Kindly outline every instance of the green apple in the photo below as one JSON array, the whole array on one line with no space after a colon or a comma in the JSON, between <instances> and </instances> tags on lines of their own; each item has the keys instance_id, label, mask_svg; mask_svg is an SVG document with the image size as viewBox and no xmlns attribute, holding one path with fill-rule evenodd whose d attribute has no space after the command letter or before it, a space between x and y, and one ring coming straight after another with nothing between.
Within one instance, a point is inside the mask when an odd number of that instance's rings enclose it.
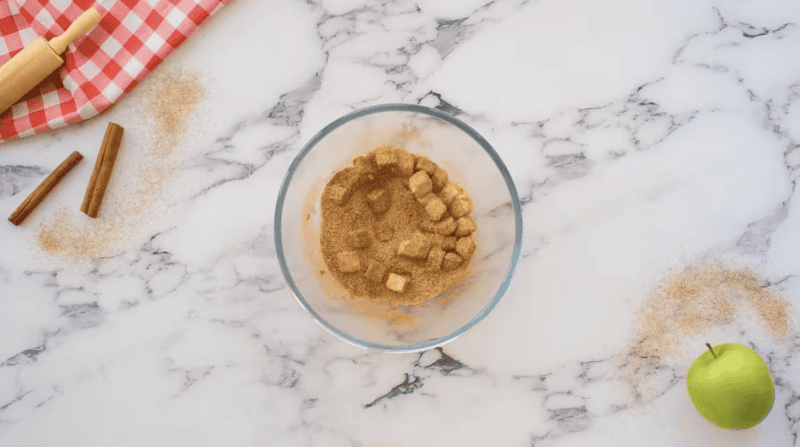
<instances>
[{"instance_id":1,"label":"green apple","mask_svg":"<svg viewBox=\"0 0 800 447\"><path fill-rule=\"evenodd\" d=\"M700 413L711 422L723 428L734 429L743 429L751 427L759 423L765 418L772 408L775 396L775 389L771 374L766 363L752 348L736 343L727 343L712 347L707 343L708 350L698 357L688 370L687 379L688 391L692 401Z\"/></svg>"}]
</instances>

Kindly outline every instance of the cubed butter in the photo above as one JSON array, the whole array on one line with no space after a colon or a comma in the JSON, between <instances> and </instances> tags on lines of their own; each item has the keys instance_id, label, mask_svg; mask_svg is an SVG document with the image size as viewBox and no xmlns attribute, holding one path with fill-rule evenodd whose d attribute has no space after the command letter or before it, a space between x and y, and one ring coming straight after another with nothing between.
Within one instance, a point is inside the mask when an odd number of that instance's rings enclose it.
<instances>
[{"instance_id":1,"label":"cubed butter","mask_svg":"<svg viewBox=\"0 0 800 447\"><path fill-rule=\"evenodd\" d=\"M356 157L353 162L353 165L358 172L361 179L365 181L373 181L377 172L377 165L375 159L375 154L371 152L367 155Z\"/></svg>"},{"instance_id":2,"label":"cubed butter","mask_svg":"<svg viewBox=\"0 0 800 447\"><path fill-rule=\"evenodd\" d=\"M427 219L420 222L419 229L426 232L431 232L431 233L435 231L435 223Z\"/></svg>"},{"instance_id":3,"label":"cubed butter","mask_svg":"<svg viewBox=\"0 0 800 447\"><path fill-rule=\"evenodd\" d=\"M433 233L435 234L431 234L430 239L431 243L431 247L435 247L442 248L443 243L445 236L443 236L439 234Z\"/></svg>"},{"instance_id":4,"label":"cubed butter","mask_svg":"<svg viewBox=\"0 0 800 447\"><path fill-rule=\"evenodd\" d=\"M460 195L464 191L460 184L453 182L447 182L440 192L439 197L445 205L450 205L456 197Z\"/></svg>"},{"instance_id":5,"label":"cubed butter","mask_svg":"<svg viewBox=\"0 0 800 447\"><path fill-rule=\"evenodd\" d=\"M477 230L477 225L471 217L467 216L457 219L457 226L455 230L455 237L461 237L468 236Z\"/></svg>"},{"instance_id":6,"label":"cubed butter","mask_svg":"<svg viewBox=\"0 0 800 447\"><path fill-rule=\"evenodd\" d=\"M416 232L410 239L402 241L399 246L397 254L401 256L417 259L424 259L428 254L431 244L427 236L420 232Z\"/></svg>"},{"instance_id":7,"label":"cubed butter","mask_svg":"<svg viewBox=\"0 0 800 447\"><path fill-rule=\"evenodd\" d=\"M378 147L374 150L376 162L378 168L387 168L396 169L399 163L398 154L395 147L388 145L384 145Z\"/></svg>"},{"instance_id":8,"label":"cubed butter","mask_svg":"<svg viewBox=\"0 0 800 447\"><path fill-rule=\"evenodd\" d=\"M450 214L455 218L460 218L467 215L472 212L473 208L472 202L467 195L461 195L456 197L449 206Z\"/></svg>"},{"instance_id":9,"label":"cubed butter","mask_svg":"<svg viewBox=\"0 0 800 447\"><path fill-rule=\"evenodd\" d=\"M436 171L438 167L435 163L426 157L422 156L418 160L416 166L416 170L422 170L428 173L429 176L433 176Z\"/></svg>"},{"instance_id":10,"label":"cubed butter","mask_svg":"<svg viewBox=\"0 0 800 447\"><path fill-rule=\"evenodd\" d=\"M424 207L431 200L437 197L435 193L432 192L416 200Z\"/></svg>"},{"instance_id":11,"label":"cubed butter","mask_svg":"<svg viewBox=\"0 0 800 447\"><path fill-rule=\"evenodd\" d=\"M460 256L464 258L470 258L477 248L471 236L467 236L459 239L456 243L456 251Z\"/></svg>"},{"instance_id":12,"label":"cubed butter","mask_svg":"<svg viewBox=\"0 0 800 447\"><path fill-rule=\"evenodd\" d=\"M393 237L394 229L393 225L388 222L377 222L374 226L375 237L379 240L383 242L389 241Z\"/></svg>"},{"instance_id":13,"label":"cubed butter","mask_svg":"<svg viewBox=\"0 0 800 447\"><path fill-rule=\"evenodd\" d=\"M367 194L366 199L368 205L374 214L383 214L391 207L391 196L390 192L382 188L374 190Z\"/></svg>"},{"instance_id":14,"label":"cubed butter","mask_svg":"<svg viewBox=\"0 0 800 447\"><path fill-rule=\"evenodd\" d=\"M409 278L394 273L390 273L386 282L386 287L390 290L399 293L403 293L408 285Z\"/></svg>"},{"instance_id":15,"label":"cubed butter","mask_svg":"<svg viewBox=\"0 0 800 447\"><path fill-rule=\"evenodd\" d=\"M351 273L356 272L361 270L360 261L356 252L349 251L351 252L341 252L337 254L337 263L340 271L347 273Z\"/></svg>"},{"instance_id":16,"label":"cubed butter","mask_svg":"<svg viewBox=\"0 0 800 447\"><path fill-rule=\"evenodd\" d=\"M428 202L425 206L425 210L428 216L432 221L437 222L439 221L447 210L447 206L437 197Z\"/></svg>"},{"instance_id":17,"label":"cubed butter","mask_svg":"<svg viewBox=\"0 0 800 447\"><path fill-rule=\"evenodd\" d=\"M376 283L382 283L385 276L388 271L388 267L384 264L376 260L372 260L367 268L366 275L369 280Z\"/></svg>"},{"instance_id":18,"label":"cubed butter","mask_svg":"<svg viewBox=\"0 0 800 447\"><path fill-rule=\"evenodd\" d=\"M441 270L443 260L445 255L445 251L438 247L433 247L428 255L427 264L427 269L435 271Z\"/></svg>"},{"instance_id":19,"label":"cubed butter","mask_svg":"<svg viewBox=\"0 0 800 447\"><path fill-rule=\"evenodd\" d=\"M413 155L407 151L403 149L398 148L397 153L398 161L397 174L404 177L410 177L414 172L415 160Z\"/></svg>"},{"instance_id":20,"label":"cubed butter","mask_svg":"<svg viewBox=\"0 0 800 447\"><path fill-rule=\"evenodd\" d=\"M458 267L461 263L463 259L458 255L454 253L446 253L444 256L442 266L443 270L448 271L452 270Z\"/></svg>"},{"instance_id":21,"label":"cubed butter","mask_svg":"<svg viewBox=\"0 0 800 447\"><path fill-rule=\"evenodd\" d=\"M348 242L350 247L358 249L368 248L371 244L371 238L368 230L364 229L358 229L360 230L355 230L348 233Z\"/></svg>"},{"instance_id":22,"label":"cubed butter","mask_svg":"<svg viewBox=\"0 0 800 447\"><path fill-rule=\"evenodd\" d=\"M452 216L448 216L448 217L442 220L435 225L435 232L440 235L445 236L449 235L456 231L457 225L455 220Z\"/></svg>"},{"instance_id":23,"label":"cubed butter","mask_svg":"<svg viewBox=\"0 0 800 447\"><path fill-rule=\"evenodd\" d=\"M409 179L409 188L412 192L416 198L421 198L432 192L432 184L431 180L428 175L425 171L418 171L412 175Z\"/></svg>"},{"instance_id":24,"label":"cubed butter","mask_svg":"<svg viewBox=\"0 0 800 447\"><path fill-rule=\"evenodd\" d=\"M328 192L329 196L333 201L337 205L341 206L345 204L349 199L352 194L352 187L347 185L339 184L328 187Z\"/></svg>"},{"instance_id":25,"label":"cubed butter","mask_svg":"<svg viewBox=\"0 0 800 447\"><path fill-rule=\"evenodd\" d=\"M440 167L435 170L435 171L431 176L433 188L434 192L439 193L442 189L448 182L448 175L446 171Z\"/></svg>"}]
</instances>

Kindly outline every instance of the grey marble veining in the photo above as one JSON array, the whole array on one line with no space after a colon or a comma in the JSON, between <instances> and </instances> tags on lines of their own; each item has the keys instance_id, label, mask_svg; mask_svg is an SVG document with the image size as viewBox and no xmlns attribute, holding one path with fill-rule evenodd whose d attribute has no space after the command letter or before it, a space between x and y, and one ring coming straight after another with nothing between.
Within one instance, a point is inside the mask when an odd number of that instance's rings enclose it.
<instances>
[{"instance_id":1,"label":"grey marble veining","mask_svg":"<svg viewBox=\"0 0 800 447\"><path fill-rule=\"evenodd\" d=\"M526 446L711 445L800 446L800 336L797 331L800 296L800 210L795 192L800 163L799 11L793 1L505 1L237 0L224 8L157 71L200 73L207 95L177 152L174 172L146 224L126 231L119 246L98 259L70 259L41 252L37 238L60 212L86 226L77 210L108 120L124 125L128 136L118 176L135 180L153 126L141 114L149 99L148 80L109 113L87 123L0 146L0 214L10 215L29 192L74 149L88 157L20 228L7 224L0 232L0 446L210 445L387 446L456 444ZM359 350L330 336L299 307L280 275L273 239L273 212L280 182L294 156L310 138L331 121L360 107L391 102L428 105L460 117L490 141L508 166L523 201L525 228L520 264L505 298L484 321L449 345L418 354L390 355ZM701 351L691 348L652 375L651 394L633 399L618 360L630 340L636 311L660 278L701 258L750 267L766 286L794 304L793 331L784 341L774 339L747 318L713 333L753 347L767 360L776 382L776 405L762 424L742 432L720 430L701 418L686 394L686 368Z\"/></svg>"}]
</instances>

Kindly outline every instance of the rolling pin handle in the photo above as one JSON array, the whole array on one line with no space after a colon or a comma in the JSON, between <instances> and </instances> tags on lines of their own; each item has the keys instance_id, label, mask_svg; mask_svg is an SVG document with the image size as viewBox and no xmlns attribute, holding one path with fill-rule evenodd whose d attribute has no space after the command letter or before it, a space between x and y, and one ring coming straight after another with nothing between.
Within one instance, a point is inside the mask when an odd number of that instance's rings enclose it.
<instances>
[{"instance_id":1,"label":"rolling pin handle","mask_svg":"<svg viewBox=\"0 0 800 447\"><path fill-rule=\"evenodd\" d=\"M50 46L56 54L60 55L65 51L68 45L78 38L82 36L90 31L100 23L101 16L97 10L91 8L79 16L68 28L62 35L54 38L50 41Z\"/></svg>"}]
</instances>

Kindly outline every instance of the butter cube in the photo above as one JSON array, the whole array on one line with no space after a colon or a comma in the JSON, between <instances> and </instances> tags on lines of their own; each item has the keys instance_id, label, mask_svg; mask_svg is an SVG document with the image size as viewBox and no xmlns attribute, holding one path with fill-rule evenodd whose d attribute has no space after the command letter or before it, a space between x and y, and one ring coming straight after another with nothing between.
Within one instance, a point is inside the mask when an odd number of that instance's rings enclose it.
<instances>
[{"instance_id":1,"label":"butter cube","mask_svg":"<svg viewBox=\"0 0 800 447\"><path fill-rule=\"evenodd\" d=\"M473 208L472 202L467 195L462 195L455 198L450 205L449 208L451 215L456 218L460 218L467 215L472 212Z\"/></svg>"},{"instance_id":2,"label":"butter cube","mask_svg":"<svg viewBox=\"0 0 800 447\"><path fill-rule=\"evenodd\" d=\"M365 155L355 157L353 161L353 166L360 171L372 171L376 170L376 156L374 152L371 152Z\"/></svg>"},{"instance_id":3,"label":"butter cube","mask_svg":"<svg viewBox=\"0 0 800 447\"><path fill-rule=\"evenodd\" d=\"M401 256L418 259L423 259L427 256L431 246L430 240L422 232L416 232L411 239L402 241L399 246L397 254Z\"/></svg>"},{"instance_id":4,"label":"butter cube","mask_svg":"<svg viewBox=\"0 0 800 447\"><path fill-rule=\"evenodd\" d=\"M386 287L390 290L399 293L403 293L405 290L409 281L409 278L394 273L390 273L386 282Z\"/></svg>"},{"instance_id":5,"label":"butter cube","mask_svg":"<svg viewBox=\"0 0 800 447\"><path fill-rule=\"evenodd\" d=\"M445 205L450 205L456 197L463 193L463 189L460 184L453 182L447 182L440 192L439 197Z\"/></svg>"},{"instance_id":6,"label":"butter cube","mask_svg":"<svg viewBox=\"0 0 800 447\"><path fill-rule=\"evenodd\" d=\"M450 216L435 225L435 232L440 235L445 236L449 235L456 231L457 224L454 218Z\"/></svg>"},{"instance_id":7,"label":"butter cube","mask_svg":"<svg viewBox=\"0 0 800 447\"><path fill-rule=\"evenodd\" d=\"M448 271L452 270L458 267L461 263L463 259L458 255L454 253L445 253L442 266L443 270Z\"/></svg>"},{"instance_id":8,"label":"butter cube","mask_svg":"<svg viewBox=\"0 0 800 447\"><path fill-rule=\"evenodd\" d=\"M432 161L426 157L422 156L418 160L416 166L416 170L422 170L426 172L430 176L434 175L434 174L439 167Z\"/></svg>"},{"instance_id":9,"label":"butter cube","mask_svg":"<svg viewBox=\"0 0 800 447\"><path fill-rule=\"evenodd\" d=\"M412 192L416 198L421 198L432 192L432 183L428 175L425 171L418 171L412 175L409 179L409 187Z\"/></svg>"},{"instance_id":10,"label":"butter cube","mask_svg":"<svg viewBox=\"0 0 800 447\"><path fill-rule=\"evenodd\" d=\"M398 155L395 147L388 145L384 145L376 148L374 151L376 162L378 168L384 168L395 169L398 167L399 163Z\"/></svg>"},{"instance_id":11,"label":"butter cube","mask_svg":"<svg viewBox=\"0 0 800 447\"><path fill-rule=\"evenodd\" d=\"M325 189L328 195L336 205L342 206L348 201L352 194L355 185L359 182L360 176L355 168L345 168L335 174L330 182L330 186Z\"/></svg>"},{"instance_id":12,"label":"butter cube","mask_svg":"<svg viewBox=\"0 0 800 447\"><path fill-rule=\"evenodd\" d=\"M407 151L402 149L397 148L397 153L398 161L397 174L404 177L410 177L414 172L415 160L413 155Z\"/></svg>"},{"instance_id":13,"label":"butter cube","mask_svg":"<svg viewBox=\"0 0 800 447\"><path fill-rule=\"evenodd\" d=\"M470 235L459 239L456 243L456 252L464 258L468 258L472 256L476 249L476 245Z\"/></svg>"},{"instance_id":14,"label":"butter cube","mask_svg":"<svg viewBox=\"0 0 800 447\"><path fill-rule=\"evenodd\" d=\"M430 252L428 256L427 265L427 269L435 271L441 270L443 260L445 255L445 251L438 247L434 247Z\"/></svg>"},{"instance_id":15,"label":"butter cube","mask_svg":"<svg viewBox=\"0 0 800 447\"><path fill-rule=\"evenodd\" d=\"M377 172L377 166L374 152L366 155L356 157L353 162L353 165L357 171L361 179L367 181L373 181Z\"/></svg>"},{"instance_id":16,"label":"butter cube","mask_svg":"<svg viewBox=\"0 0 800 447\"><path fill-rule=\"evenodd\" d=\"M439 221L447 210L447 206L437 197L428 202L425 206L425 210L431 220L435 222Z\"/></svg>"},{"instance_id":17,"label":"butter cube","mask_svg":"<svg viewBox=\"0 0 800 447\"><path fill-rule=\"evenodd\" d=\"M379 261L373 260L368 267L366 273L367 278L371 281L377 283L382 283L385 276L388 271L388 267Z\"/></svg>"},{"instance_id":18,"label":"butter cube","mask_svg":"<svg viewBox=\"0 0 800 447\"><path fill-rule=\"evenodd\" d=\"M375 214L383 214L391 207L391 194L385 189L380 188L372 191L366 196L367 203L371 210Z\"/></svg>"},{"instance_id":19,"label":"butter cube","mask_svg":"<svg viewBox=\"0 0 800 447\"><path fill-rule=\"evenodd\" d=\"M431 232L431 233L435 231L435 223L429 220L424 220L420 222L419 229L426 232Z\"/></svg>"},{"instance_id":20,"label":"butter cube","mask_svg":"<svg viewBox=\"0 0 800 447\"><path fill-rule=\"evenodd\" d=\"M440 167L435 170L435 171L431 176L433 187L434 192L439 193L442 189L448 182L448 175L446 171Z\"/></svg>"},{"instance_id":21,"label":"butter cube","mask_svg":"<svg viewBox=\"0 0 800 447\"><path fill-rule=\"evenodd\" d=\"M443 248L442 247L445 238L446 237L435 233L430 235L431 247Z\"/></svg>"},{"instance_id":22,"label":"butter cube","mask_svg":"<svg viewBox=\"0 0 800 447\"><path fill-rule=\"evenodd\" d=\"M437 197L435 193L432 192L419 199L418 197L417 201L424 207L431 200Z\"/></svg>"},{"instance_id":23,"label":"butter cube","mask_svg":"<svg viewBox=\"0 0 800 447\"><path fill-rule=\"evenodd\" d=\"M455 237L461 237L468 236L477 230L477 225L471 217L466 216L458 219L457 224L455 231Z\"/></svg>"},{"instance_id":24,"label":"butter cube","mask_svg":"<svg viewBox=\"0 0 800 447\"><path fill-rule=\"evenodd\" d=\"M337 254L337 263L340 271L344 273L350 273L359 271L361 268L360 261L356 252L341 252Z\"/></svg>"},{"instance_id":25,"label":"butter cube","mask_svg":"<svg viewBox=\"0 0 800 447\"><path fill-rule=\"evenodd\" d=\"M374 229L375 235L377 239L383 242L387 242L393 237L394 229L391 223L387 222L379 222L374 225Z\"/></svg>"},{"instance_id":26,"label":"butter cube","mask_svg":"<svg viewBox=\"0 0 800 447\"><path fill-rule=\"evenodd\" d=\"M366 229L358 229L360 230L355 230L348 233L348 243L351 248L361 249L369 247L371 244L371 239L369 233Z\"/></svg>"},{"instance_id":27,"label":"butter cube","mask_svg":"<svg viewBox=\"0 0 800 447\"><path fill-rule=\"evenodd\" d=\"M339 184L328 187L328 192L329 196L333 201L337 205L341 206L345 204L349 199L352 193L352 187L347 185Z\"/></svg>"}]
</instances>

